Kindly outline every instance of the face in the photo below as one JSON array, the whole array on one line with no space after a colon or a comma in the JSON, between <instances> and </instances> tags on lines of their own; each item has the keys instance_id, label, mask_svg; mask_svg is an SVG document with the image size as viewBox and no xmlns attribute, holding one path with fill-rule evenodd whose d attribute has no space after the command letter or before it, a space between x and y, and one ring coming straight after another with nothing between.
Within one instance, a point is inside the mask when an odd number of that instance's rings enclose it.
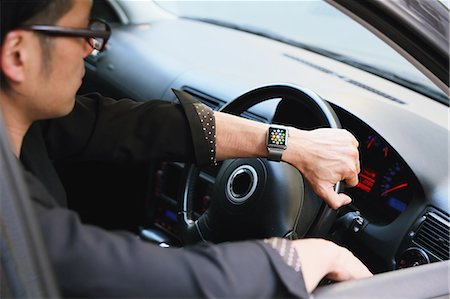
<instances>
[{"instance_id":1,"label":"face","mask_svg":"<svg viewBox=\"0 0 450 299\"><path fill-rule=\"evenodd\" d=\"M36 56L30 61L35 61L27 70L29 88L26 89L29 94L29 100L26 107L28 110L27 112L32 120L53 118L63 116L69 113L73 108L75 95L81 84L85 72L83 59L93 50L84 38L70 37L48 37L50 43L50 47L43 47L36 34L37 33L33 33L35 38L35 47L41 50L31 54ZM73 6L56 24L60 26L78 28L87 28L88 26L91 4L91 0L75 0ZM41 55L44 50L51 51L46 55ZM47 56L50 61L43 61Z\"/></svg>"}]
</instances>

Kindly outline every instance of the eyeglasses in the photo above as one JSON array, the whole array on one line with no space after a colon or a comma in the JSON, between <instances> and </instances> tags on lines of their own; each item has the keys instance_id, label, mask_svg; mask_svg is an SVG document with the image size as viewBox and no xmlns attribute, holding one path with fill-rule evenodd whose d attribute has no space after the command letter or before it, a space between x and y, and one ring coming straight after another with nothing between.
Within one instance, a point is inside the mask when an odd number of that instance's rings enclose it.
<instances>
[{"instance_id":1,"label":"eyeglasses","mask_svg":"<svg viewBox=\"0 0 450 299\"><path fill-rule=\"evenodd\" d=\"M19 29L35 31L40 32L44 34L55 36L82 37L84 37L92 47L94 49L98 51L103 51L109 38L111 34L111 29L109 25L105 22L101 20L94 19L89 22L89 29L83 29L66 27L50 25L26 25L19 27Z\"/></svg>"}]
</instances>

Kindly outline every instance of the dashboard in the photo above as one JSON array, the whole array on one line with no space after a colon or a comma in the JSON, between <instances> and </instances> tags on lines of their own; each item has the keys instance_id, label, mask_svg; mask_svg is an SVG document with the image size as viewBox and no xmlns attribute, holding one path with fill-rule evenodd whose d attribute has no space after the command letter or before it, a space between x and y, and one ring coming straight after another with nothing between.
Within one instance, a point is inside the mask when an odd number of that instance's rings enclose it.
<instances>
[{"instance_id":1,"label":"dashboard","mask_svg":"<svg viewBox=\"0 0 450 299\"><path fill-rule=\"evenodd\" d=\"M366 231L359 233L352 233L351 228L343 234L335 234L335 241L344 243L369 261L372 271L379 272L408 267L448 259L448 242L444 237L449 233L450 221L448 213L430 206L424 200L425 194L417 177L399 153L378 133L361 120L342 108L333 105L343 127L355 135L359 143L361 167L358 186L351 188L346 188L344 192L354 199L352 203L338 212L341 219L355 212L361 217ZM156 180L154 197L156 209L155 224L158 228L170 235L172 244L179 246L183 243L179 229L180 218L176 215L180 209L180 202L184 188L186 167L181 163L161 162L155 173ZM319 126L304 107L298 107L297 103L276 103L279 107L274 115L258 115L247 111L244 117L277 122L284 120L284 124L310 130ZM220 164L215 167L203 168L196 183L194 199L194 220L207 210L212 199L215 178L220 168ZM393 234L403 236L396 240L398 244L389 250L384 249L376 250L371 246L379 246L379 239L373 240L373 236L382 237L383 230L386 235ZM205 100L205 94L185 89L204 103L211 105L211 101ZM427 228L431 220L440 229ZM387 255L389 258L377 256L379 253ZM418 210L422 213L417 215Z\"/></svg>"}]
</instances>

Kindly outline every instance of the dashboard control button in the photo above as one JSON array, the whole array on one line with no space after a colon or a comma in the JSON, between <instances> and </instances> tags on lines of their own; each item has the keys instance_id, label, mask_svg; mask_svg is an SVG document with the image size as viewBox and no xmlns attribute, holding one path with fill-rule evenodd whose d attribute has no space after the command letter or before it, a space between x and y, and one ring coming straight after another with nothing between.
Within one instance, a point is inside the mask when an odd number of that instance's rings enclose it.
<instances>
[{"instance_id":1,"label":"dashboard control button","mask_svg":"<svg viewBox=\"0 0 450 299\"><path fill-rule=\"evenodd\" d=\"M352 231L355 233L359 232L363 227L364 223L364 218L360 216L358 216L353 219L351 226Z\"/></svg>"},{"instance_id":2,"label":"dashboard control button","mask_svg":"<svg viewBox=\"0 0 450 299\"><path fill-rule=\"evenodd\" d=\"M397 263L397 269L399 269L418 266L419 265L426 264L430 263L429 257L425 251L419 248L410 248L404 251L400 256Z\"/></svg>"},{"instance_id":3,"label":"dashboard control button","mask_svg":"<svg viewBox=\"0 0 450 299\"><path fill-rule=\"evenodd\" d=\"M347 213L340 217L339 218L336 222L336 226L339 227L349 230L354 233L357 233L361 231L368 223L368 221L363 217L361 215L359 211L353 211Z\"/></svg>"}]
</instances>

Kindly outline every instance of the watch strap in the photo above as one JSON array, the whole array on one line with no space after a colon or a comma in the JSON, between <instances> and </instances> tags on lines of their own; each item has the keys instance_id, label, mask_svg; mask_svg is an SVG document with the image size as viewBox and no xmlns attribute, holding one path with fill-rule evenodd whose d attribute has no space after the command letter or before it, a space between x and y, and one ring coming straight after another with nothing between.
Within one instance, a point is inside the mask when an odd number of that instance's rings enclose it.
<instances>
[{"instance_id":1,"label":"watch strap","mask_svg":"<svg viewBox=\"0 0 450 299\"><path fill-rule=\"evenodd\" d=\"M268 154L267 159L271 161L275 161L280 162L281 160L284 149L278 148L276 148L268 147Z\"/></svg>"}]
</instances>

